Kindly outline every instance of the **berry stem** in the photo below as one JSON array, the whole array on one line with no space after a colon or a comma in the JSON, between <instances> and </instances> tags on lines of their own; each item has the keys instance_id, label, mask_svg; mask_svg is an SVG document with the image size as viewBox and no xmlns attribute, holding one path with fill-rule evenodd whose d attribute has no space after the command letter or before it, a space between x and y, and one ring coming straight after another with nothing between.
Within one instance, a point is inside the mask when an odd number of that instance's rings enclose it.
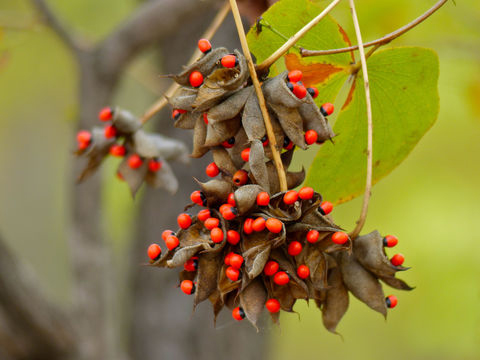
<instances>
[{"instance_id":1,"label":"berry stem","mask_svg":"<svg viewBox=\"0 0 480 360\"><path fill-rule=\"evenodd\" d=\"M275 136L273 128L266 105L264 95L262 91L248 45L245 33L238 8L236 0L229 0L239 36L243 52L247 62L253 85L255 89L267 133L270 147L272 151L274 163L277 171L280 185L280 191L284 191L288 190L286 176L279 150L278 150Z\"/></svg>"},{"instance_id":2,"label":"berry stem","mask_svg":"<svg viewBox=\"0 0 480 360\"><path fill-rule=\"evenodd\" d=\"M373 158L373 132L372 113L370 91L367 66L362 37L357 15L355 8L354 0L349 0L351 12L359 49L360 59L362 67L363 79L365 91L367 114L367 163L366 182L363 202L360 216L356 226L353 231L349 234L352 240L358 236L364 225L368 211L368 207L371 194L372 182Z\"/></svg>"},{"instance_id":3,"label":"berry stem","mask_svg":"<svg viewBox=\"0 0 480 360\"><path fill-rule=\"evenodd\" d=\"M142 124L144 124L163 108L165 106L168 104L167 98L172 97L176 91L180 87L175 81L167 90L164 95L147 110L144 114L141 119ZM213 20L205 32L201 37L202 38L210 40L218 30L221 25L228 14L230 9L228 2L226 1ZM202 55L201 51L197 48L189 60L188 64L191 64L196 61L198 57Z\"/></svg>"},{"instance_id":4,"label":"berry stem","mask_svg":"<svg viewBox=\"0 0 480 360\"><path fill-rule=\"evenodd\" d=\"M341 0L334 0L317 16L313 19L295 34L286 42L269 57L257 66L257 71L261 72L268 68L282 56L304 36L307 32L321 21Z\"/></svg>"},{"instance_id":5,"label":"berry stem","mask_svg":"<svg viewBox=\"0 0 480 360\"><path fill-rule=\"evenodd\" d=\"M363 48L371 47L377 45L381 46L387 44L393 40L407 32L421 23L429 17L447 2L449 0L440 0L433 6L423 14L404 26L380 38L364 44ZM347 52L356 50L360 49L358 45L338 49L322 50L315 50L301 49L300 53L302 57L316 56L334 54Z\"/></svg>"}]
</instances>

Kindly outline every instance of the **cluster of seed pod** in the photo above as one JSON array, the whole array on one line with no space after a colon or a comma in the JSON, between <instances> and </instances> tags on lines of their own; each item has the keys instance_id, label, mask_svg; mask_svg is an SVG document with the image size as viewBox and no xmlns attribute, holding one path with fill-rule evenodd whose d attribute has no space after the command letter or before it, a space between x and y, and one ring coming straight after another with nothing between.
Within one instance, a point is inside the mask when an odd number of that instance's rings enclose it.
<instances>
[{"instance_id":1,"label":"cluster of seed pod","mask_svg":"<svg viewBox=\"0 0 480 360\"><path fill-rule=\"evenodd\" d=\"M97 170L105 158L109 155L124 158L117 169L117 176L128 184L133 196L144 182L154 187L162 187L174 194L178 187L178 182L167 162L173 160L180 161L185 163L189 161L187 148L182 142L165 137L159 134L148 133L143 130L140 120L124 109L106 107L99 112L99 120L107 123L105 127L95 127L90 131L82 130L77 133L77 148L76 155L88 158L87 164L79 176L80 182L85 180Z\"/></svg>"},{"instance_id":2,"label":"cluster of seed pod","mask_svg":"<svg viewBox=\"0 0 480 360\"><path fill-rule=\"evenodd\" d=\"M230 53L224 48L212 49L209 42L200 39L199 47L205 55L178 75L172 76L181 87L170 100L176 127L194 130L193 157L200 157L211 150L214 162L206 168L207 175L216 178L204 183L199 182L200 189L191 194L192 202L185 210L199 205L202 209L195 214L183 213L178 216L179 231L165 230L162 236L168 251L162 252L160 245L154 243L147 249L151 266L181 268L179 286L185 294L194 294L194 306L208 298L212 303L215 319L224 306L229 307L235 320L246 318L255 326L265 307L276 323L281 310L291 312L297 299L314 300L323 313L323 323L332 333L347 309L349 292L375 310L385 315L388 307L395 307L397 300L393 295L385 297L379 280L397 289L411 289L406 283L395 277L395 273L402 270L403 256L397 253L390 262L383 247L396 245L396 237L382 237L377 231L353 240L334 223L329 214L334 207L310 187L292 190L303 183L305 172L288 172L295 146L303 148L316 142L320 143L334 136L326 118L334 108L329 104L318 108L313 99L319 93L313 88L305 88L301 81L302 74L298 71L285 72L275 77L263 80L262 86L275 134L275 138L286 174L288 191L281 191L266 132L257 97L252 86L244 57L238 52Z\"/></svg>"}]
</instances>

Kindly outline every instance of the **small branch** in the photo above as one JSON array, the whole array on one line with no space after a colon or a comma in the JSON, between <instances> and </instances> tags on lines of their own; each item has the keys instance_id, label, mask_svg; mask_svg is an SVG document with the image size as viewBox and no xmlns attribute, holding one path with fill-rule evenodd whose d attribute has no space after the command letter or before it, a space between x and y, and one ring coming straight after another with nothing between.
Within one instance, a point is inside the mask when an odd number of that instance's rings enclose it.
<instances>
[{"instance_id":1,"label":"small branch","mask_svg":"<svg viewBox=\"0 0 480 360\"><path fill-rule=\"evenodd\" d=\"M388 43L397 38L418 25L429 17L447 2L449 0L440 0L431 8L423 14L411 22L400 28L388 34L383 37L370 42L364 44L364 48L371 47L377 45L384 45ZM301 49L300 54L304 57L325 55L341 53L348 52L359 49L358 45L349 47L337 49L325 50L313 50Z\"/></svg>"},{"instance_id":2,"label":"small branch","mask_svg":"<svg viewBox=\"0 0 480 360\"><path fill-rule=\"evenodd\" d=\"M321 21L341 0L334 0L327 6L323 12L313 19L301 29L286 42L276 51L272 55L257 66L257 71L261 72L267 69L289 50L292 46L296 44L307 32Z\"/></svg>"},{"instance_id":3,"label":"small branch","mask_svg":"<svg viewBox=\"0 0 480 360\"><path fill-rule=\"evenodd\" d=\"M236 0L229 0L237 29L242 47L243 52L246 59L251 77L258 99L266 129L268 138L279 180L280 186L280 191L284 191L288 190L286 176L280 154L277 148L276 139L266 105L264 95L262 91L248 45Z\"/></svg>"},{"instance_id":4,"label":"small branch","mask_svg":"<svg viewBox=\"0 0 480 360\"><path fill-rule=\"evenodd\" d=\"M367 66L363 43L359 24L355 7L354 0L349 0L356 35L358 44L362 68L366 99L368 132L367 133L367 165L366 182L363 203L360 217L355 228L350 235L353 240L358 236L362 229L366 220L372 185L373 159L373 132L372 113L370 92L368 76Z\"/></svg>"},{"instance_id":5,"label":"small branch","mask_svg":"<svg viewBox=\"0 0 480 360\"><path fill-rule=\"evenodd\" d=\"M43 18L45 24L47 24L60 38L71 50L78 51L79 47L74 38L62 23L47 3L43 0L31 0L32 4Z\"/></svg>"},{"instance_id":6,"label":"small branch","mask_svg":"<svg viewBox=\"0 0 480 360\"><path fill-rule=\"evenodd\" d=\"M168 89L162 97L148 109L142 117L140 122L145 123L163 108L168 103L167 98L172 97L179 86L177 83L173 83ZM210 40L218 30L221 25L228 14L230 10L230 7L227 0L215 17L210 25L201 38L204 38ZM202 54L199 49L197 49L192 55L188 63L191 64Z\"/></svg>"}]
</instances>

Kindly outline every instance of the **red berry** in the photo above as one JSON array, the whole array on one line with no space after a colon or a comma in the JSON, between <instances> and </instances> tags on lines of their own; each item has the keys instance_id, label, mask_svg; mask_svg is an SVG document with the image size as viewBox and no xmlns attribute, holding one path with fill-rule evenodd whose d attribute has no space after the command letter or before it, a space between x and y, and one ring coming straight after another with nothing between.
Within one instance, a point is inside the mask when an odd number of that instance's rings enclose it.
<instances>
[{"instance_id":1,"label":"red berry","mask_svg":"<svg viewBox=\"0 0 480 360\"><path fill-rule=\"evenodd\" d=\"M87 149L90 144L89 142L78 142L77 148L79 149L77 150L83 150Z\"/></svg>"},{"instance_id":2,"label":"red berry","mask_svg":"<svg viewBox=\"0 0 480 360\"><path fill-rule=\"evenodd\" d=\"M246 162L250 161L249 160L250 152L250 148L244 148L246 149L242 150L241 154L241 158Z\"/></svg>"},{"instance_id":3,"label":"red berry","mask_svg":"<svg viewBox=\"0 0 480 360\"><path fill-rule=\"evenodd\" d=\"M203 117L204 123L208 125L209 121L208 122L208 117L207 113L203 113Z\"/></svg>"},{"instance_id":4,"label":"red berry","mask_svg":"<svg viewBox=\"0 0 480 360\"><path fill-rule=\"evenodd\" d=\"M253 231L252 225L254 220L252 218L248 218L244 221L243 228L244 233L248 235L252 233Z\"/></svg>"},{"instance_id":5,"label":"red berry","mask_svg":"<svg viewBox=\"0 0 480 360\"><path fill-rule=\"evenodd\" d=\"M126 151L125 147L121 145L115 144L110 147L110 151L109 151L112 156L121 157L122 157L125 155Z\"/></svg>"},{"instance_id":6,"label":"red berry","mask_svg":"<svg viewBox=\"0 0 480 360\"><path fill-rule=\"evenodd\" d=\"M331 202L327 201L323 201L320 206L318 210L319 210L322 215L326 215L330 213L333 209L333 205Z\"/></svg>"},{"instance_id":7,"label":"red berry","mask_svg":"<svg viewBox=\"0 0 480 360\"><path fill-rule=\"evenodd\" d=\"M387 247L393 247L397 245L398 243L398 238L392 235L388 235L383 238L383 245Z\"/></svg>"},{"instance_id":8,"label":"red berry","mask_svg":"<svg viewBox=\"0 0 480 360\"><path fill-rule=\"evenodd\" d=\"M161 249L159 245L157 244L151 244L148 248L147 252L150 259L155 261L158 260L161 254Z\"/></svg>"},{"instance_id":9,"label":"red berry","mask_svg":"<svg viewBox=\"0 0 480 360\"><path fill-rule=\"evenodd\" d=\"M262 144L264 147L268 145L269 144L269 140L267 135L264 135L261 140Z\"/></svg>"},{"instance_id":10,"label":"red berry","mask_svg":"<svg viewBox=\"0 0 480 360\"><path fill-rule=\"evenodd\" d=\"M278 272L279 268L279 264L275 261L271 260L265 264L264 271L265 275L269 276L273 276L274 274Z\"/></svg>"},{"instance_id":11,"label":"red berry","mask_svg":"<svg viewBox=\"0 0 480 360\"><path fill-rule=\"evenodd\" d=\"M283 227L283 223L279 220L275 218L270 218L266 220L266 226L269 231L273 233L279 233L282 231Z\"/></svg>"},{"instance_id":12,"label":"red berry","mask_svg":"<svg viewBox=\"0 0 480 360\"><path fill-rule=\"evenodd\" d=\"M344 232L335 232L332 236L332 241L337 244L341 245L346 243L348 240L349 239L348 234L347 234Z\"/></svg>"},{"instance_id":13,"label":"red berry","mask_svg":"<svg viewBox=\"0 0 480 360\"><path fill-rule=\"evenodd\" d=\"M397 306L398 301L397 297L393 295L390 295L386 297L385 301L388 308L395 308L393 307Z\"/></svg>"},{"instance_id":14,"label":"red berry","mask_svg":"<svg viewBox=\"0 0 480 360\"><path fill-rule=\"evenodd\" d=\"M266 221L263 217L259 217L255 219L252 224L252 229L257 232L260 232L264 230L266 226Z\"/></svg>"},{"instance_id":15,"label":"red berry","mask_svg":"<svg viewBox=\"0 0 480 360\"><path fill-rule=\"evenodd\" d=\"M248 180L248 173L244 170L239 170L234 174L233 179L233 181L237 186L241 186L246 184Z\"/></svg>"},{"instance_id":16,"label":"red berry","mask_svg":"<svg viewBox=\"0 0 480 360\"><path fill-rule=\"evenodd\" d=\"M162 239L165 241L166 240L168 236L172 235L176 235L175 234L172 230L166 230L164 231L163 231L162 235Z\"/></svg>"},{"instance_id":17,"label":"red berry","mask_svg":"<svg viewBox=\"0 0 480 360\"><path fill-rule=\"evenodd\" d=\"M231 266L229 266L225 271L226 276L232 281L234 282L238 280L240 275L240 271L237 269ZM231 257L230 260L231 262Z\"/></svg>"},{"instance_id":18,"label":"red berry","mask_svg":"<svg viewBox=\"0 0 480 360\"><path fill-rule=\"evenodd\" d=\"M225 211L226 209L227 208L232 205L228 204L227 202L226 204L222 204L219 208L219 212L221 213Z\"/></svg>"},{"instance_id":19,"label":"red berry","mask_svg":"<svg viewBox=\"0 0 480 360\"><path fill-rule=\"evenodd\" d=\"M240 321L244 319L245 318L245 314L243 309L240 307L236 307L232 312L232 316L235 320Z\"/></svg>"},{"instance_id":20,"label":"red berry","mask_svg":"<svg viewBox=\"0 0 480 360\"><path fill-rule=\"evenodd\" d=\"M91 140L91 136L92 137L90 132L85 130L82 130L77 133L77 141L79 144L84 143L89 144Z\"/></svg>"},{"instance_id":21,"label":"red berry","mask_svg":"<svg viewBox=\"0 0 480 360\"><path fill-rule=\"evenodd\" d=\"M176 236L172 235L168 235L165 241L166 245L169 250L172 250L179 246L179 240Z\"/></svg>"},{"instance_id":22,"label":"red berry","mask_svg":"<svg viewBox=\"0 0 480 360\"><path fill-rule=\"evenodd\" d=\"M310 145L314 144L317 140L318 139L318 135L316 131L314 130L307 130L304 135L306 143L309 145Z\"/></svg>"},{"instance_id":23,"label":"red berry","mask_svg":"<svg viewBox=\"0 0 480 360\"><path fill-rule=\"evenodd\" d=\"M200 87L203 83L203 75L198 71L194 71L190 74L189 79L190 85L193 87Z\"/></svg>"},{"instance_id":24,"label":"red berry","mask_svg":"<svg viewBox=\"0 0 480 360\"><path fill-rule=\"evenodd\" d=\"M221 211L221 215L222 215L224 219L228 220L232 220L237 217L238 213L237 209L231 205L229 204L223 208L223 211Z\"/></svg>"},{"instance_id":25,"label":"red berry","mask_svg":"<svg viewBox=\"0 0 480 360\"><path fill-rule=\"evenodd\" d=\"M275 284L280 285L285 285L289 283L290 279L289 275L284 271L280 271L275 274L273 280Z\"/></svg>"},{"instance_id":26,"label":"red berry","mask_svg":"<svg viewBox=\"0 0 480 360\"><path fill-rule=\"evenodd\" d=\"M159 171L162 167L162 162L159 161L155 159L150 159L148 163L148 167L150 172L155 172Z\"/></svg>"},{"instance_id":27,"label":"red berry","mask_svg":"<svg viewBox=\"0 0 480 360\"><path fill-rule=\"evenodd\" d=\"M105 138L112 138L116 137L117 132L115 127L112 125L106 125L104 129L104 134Z\"/></svg>"},{"instance_id":28,"label":"red berry","mask_svg":"<svg viewBox=\"0 0 480 360\"><path fill-rule=\"evenodd\" d=\"M228 68L233 68L238 64L238 60L235 55L231 55L224 55L226 56L222 57L221 62L222 66Z\"/></svg>"},{"instance_id":29,"label":"red berry","mask_svg":"<svg viewBox=\"0 0 480 360\"><path fill-rule=\"evenodd\" d=\"M206 209L202 209L204 210L199 211L197 215L197 217L200 221L204 222L206 220L211 217L211 213L210 210Z\"/></svg>"},{"instance_id":30,"label":"red berry","mask_svg":"<svg viewBox=\"0 0 480 360\"><path fill-rule=\"evenodd\" d=\"M275 313L279 312L281 307L279 301L276 299L270 299L266 301L265 306L270 313Z\"/></svg>"},{"instance_id":31,"label":"red berry","mask_svg":"<svg viewBox=\"0 0 480 360\"><path fill-rule=\"evenodd\" d=\"M224 234L222 230L220 228L216 227L210 231L210 237L214 243L220 243L222 242L224 238Z\"/></svg>"},{"instance_id":32,"label":"red berry","mask_svg":"<svg viewBox=\"0 0 480 360\"><path fill-rule=\"evenodd\" d=\"M288 137L284 137L284 139L283 148L287 150L291 150L294 146L294 144Z\"/></svg>"},{"instance_id":33,"label":"red berry","mask_svg":"<svg viewBox=\"0 0 480 360\"><path fill-rule=\"evenodd\" d=\"M315 87L308 87L307 90L309 94L310 94L312 98L316 98L317 97L319 93L317 88Z\"/></svg>"},{"instance_id":34,"label":"red berry","mask_svg":"<svg viewBox=\"0 0 480 360\"><path fill-rule=\"evenodd\" d=\"M131 169L137 169L142 166L143 162L143 161L138 154L132 154L128 159L128 163Z\"/></svg>"},{"instance_id":35,"label":"red berry","mask_svg":"<svg viewBox=\"0 0 480 360\"><path fill-rule=\"evenodd\" d=\"M218 227L220 222L219 219L211 217L207 219L206 219L204 223L204 226L209 230L211 230Z\"/></svg>"},{"instance_id":36,"label":"red berry","mask_svg":"<svg viewBox=\"0 0 480 360\"><path fill-rule=\"evenodd\" d=\"M256 202L258 206L266 206L269 204L270 198L268 193L266 192L260 192L258 195L257 193Z\"/></svg>"},{"instance_id":37,"label":"red berry","mask_svg":"<svg viewBox=\"0 0 480 360\"><path fill-rule=\"evenodd\" d=\"M225 265L230 265L230 260L233 255L235 255L235 253L233 252L228 253L225 257L224 260Z\"/></svg>"},{"instance_id":38,"label":"red berry","mask_svg":"<svg viewBox=\"0 0 480 360\"><path fill-rule=\"evenodd\" d=\"M325 116L331 115L333 113L334 109L334 105L330 103L326 103L322 105L320 109L322 114Z\"/></svg>"},{"instance_id":39,"label":"red berry","mask_svg":"<svg viewBox=\"0 0 480 360\"><path fill-rule=\"evenodd\" d=\"M172 113L172 117L174 120L178 120L179 117L183 114L187 112L186 110L180 109L174 109Z\"/></svg>"},{"instance_id":40,"label":"red berry","mask_svg":"<svg viewBox=\"0 0 480 360\"><path fill-rule=\"evenodd\" d=\"M177 222L180 228L185 229L189 228L192 223L192 220L189 214L185 213L180 213L177 218Z\"/></svg>"},{"instance_id":41,"label":"red berry","mask_svg":"<svg viewBox=\"0 0 480 360\"><path fill-rule=\"evenodd\" d=\"M244 259L241 255L237 254L233 254L230 258L230 265L235 268L238 269L240 269L244 261Z\"/></svg>"},{"instance_id":42,"label":"red berry","mask_svg":"<svg viewBox=\"0 0 480 360\"><path fill-rule=\"evenodd\" d=\"M288 249L288 254L292 256L296 256L300 254L303 248L302 244L300 242L296 241L293 241L289 244Z\"/></svg>"},{"instance_id":43,"label":"red berry","mask_svg":"<svg viewBox=\"0 0 480 360\"><path fill-rule=\"evenodd\" d=\"M311 230L307 233L306 238L306 239L309 243L313 243L312 244L317 242L319 238L319 232L316 230Z\"/></svg>"},{"instance_id":44,"label":"red berry","mask_svg":"<svg viewBox=\"0 0 480 360\"><path fill-rule=\"evenodd\" d=\"M299 70L293 70L288 73L288 75L287 80L291 82L296 82L301 81L303 75L301 71Z\"/></svg>"},{"instance_id":45,"label":"red berry","mask_svg":"<svg viewBox=\"0 0 480 360\"><path fill-rule=\"evenodd\" d=\"M206 166L206 172L207 176L212 177L216 177L219 173L219 169L215 162L213 162Z\"/></svg>"},{"instance_id":46,"label":"red berry","mask_svg":"<svg viewBox=\"0 0 480 360\"><path fill-rule=\"evenodd\" d=\"M285 193L283 197L283 202L288 205L294 204L297 201L298 197L298 193L294 190L290 190Z\"/></svg>"},{"instance_id":47,"label":"red berry","mask_svg":"<svg viewBox=\"0 0 480 360\"><path fill-rule=\"evenodd\" d=\"M231 244L232 245L237 245L240 241L240 235L237 231L233 230L228 230L227 233L227 242Z\"/></svg>"},{"instance_id":48,"label":"red berry","mask_svg":"<svg viewBox=\"0 0 480 360\"><path fill-rule=\"evenodd\" d=\"M113 109L110 107L103 107L105 108L101 109L98 115L99 119L102 121L108 121L112 119L113 117Z\"/></svg>"},{"instance_id":49,"label":"red berry","mask_svg":"<svg viewBox=\"0 0 480 360\"><path fill-rule=\"evenodd\" d=\"M309 187L303 187L299 190L298 195L302 200L308 200L312 199L314 192L313 188Z\"/></svg>"},{"instance_id":50,"label":"red berry","mask_svg":"<svg viewBox=\"0 0 480 360\"><path fill-rule=\"evenodd\" d=\"M236 206L235 197L234 198L234 193L230 193L228 196L227 201L227 203L233 206Z\"/></svg>"},{"instance_id":51,"label":"red berry","mask_svg":"<svg viewBox=\"0 0 480 360\"><path fill-rule=\"evenodd\" d=\"M212 46L209 40L207 39L200 39L198 42L198 48L201 52L205 54L211 51L212 47Z\"/></svg>"},{"instance_id":52,"label":"red berry","mask_svg":"<svg viewBox=\"0 0 480 360\"><path fill-rule=\"evenodd\" d=\"M293 92L296 97L300 99L302 99L306 96L307 92L306 88L303 85L295 84L293 88Z\"/></svg>"},{"instance_id":53,"label":"red berry","mask_svg":"<svg viewBox=\"0 0 480 360\"><path fill-rule=\"evenodd\" d=\"M235 138L233 137L232 137L228 139L223 142L222 141L222 146L226 148L232 148L234 146L235 142Z\"/></svg>"},{"instance_id":54,"label":"red berry","mask_svg":"<svg viewBox=\"0 0 480 360\"><path fill-rule=\"evenodd\" d=\"M192 192L190 196L191 201L198 205L203 206L207 205L206 204L206 198L203 192L197 190L193 192Z\"/></svg>"},{"instance_id":55,"label":"red berry","mask_svg":"<svg viewBox=\"0 0 480 360\"><path fill-rule=\"evenodd\" d=\"M310 269L305 265L300 265L297 269L297 275L302 279L307 279L310 274Z\"/></svg>"},{"instance_id":56,"label":"red berry","mask_svg":"<svg viewBox=\"0 0 480 360\"><path fill-rule=\"evenodd\" d=\"M198 257L195 256L185 262L184 266L184 270L189 272L193 272L197 270L198 266Z\"/></svg>"},{"instance_id":57,"label":"red berry","mask_svg":"<svg viewBox=\"0 0 480 360\"><path fill-rule=\"evenodd\" d=\"M391 261L392 265L397 266L401 266L404 262L405 258L403 254L399 253L393 256L390 261Z\"/></svg>"},{"instance_id":58,"label":"red berry","mask_svg":"<svg viewBox=\"0 0 480 360\"><path fill-rule=\"evenodd\" d=\"M189 295L193 294L195 291L195 286L191 280L183 280L180 285L181 290L186 294Z\"/></svg>"}]
</instances>

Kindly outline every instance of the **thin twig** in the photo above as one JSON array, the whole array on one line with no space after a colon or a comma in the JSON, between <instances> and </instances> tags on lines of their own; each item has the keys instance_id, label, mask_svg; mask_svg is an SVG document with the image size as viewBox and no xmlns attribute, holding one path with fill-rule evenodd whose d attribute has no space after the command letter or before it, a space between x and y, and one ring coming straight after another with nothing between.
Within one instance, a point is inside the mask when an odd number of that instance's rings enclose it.
<instances>
[{"instance_id":1,"label":"thin twig","mask_svg":"<svg viewBox=\"0 0 480 360\"><path fill-rule=\"evenodd\" d=\"M268 58L261 63L262 64L257 65L257 71L261 72L266 69L267 69L289 50L292 46L296 44L307 32L321 21L341 0L333 0L325 9L325 10L307 24L294 35L277 50Z\"/></svg>"},{"instance_id":2,"label":"thin twig","mask_svg":"<svg viewBox=\"0 0 480 360\"><path fill-rule=\"evenodd\" d=\"M376 45L384 45L390 42L418 25L429 17L447 2L449 0L440 0L431 8L423 14L411 22L400 28L388 34L383 37L370 42L364 44L364 48L370 47ZM348 52L359 49L358 45L349 47L337 49L323 50L313 50L301 49L300 54L304 57L325 55L341 53Z\"/></svg>"},{"instance_id":3,"label":"thin twig","mask_svg":"<svg viewBox=\"0 0 480 360\"><path fill-rule=\"evenodd\" d=\"M349 234L352 239L355 239L359 234L362 229L366 219L371 192L372 184L373 158L373 132L372 113L370 92L367 67L366 59L363 44L360 28L355 7L354 0L349 0L352 16L354 26L358 44L362 69L365 91L367 114L367 124L368 128L367 135L367 165L366 182L363 203L360 217L354 230Z\"/></svg>"},{"instance_id":4,"label":"thin twig","mask_svg":"<svg viewBox=\"0 0 480 360\"><path fill-rule=\"evenodd\" d=\"M176 91L180 86L174 82L167 90L164 95L145 112L141 119L141 123L145 123L157 113L165 106L168 104L167 98L172 97ZM230 7L227 1L225 2L221 9L220 9L210 25L202 36L201 38L210 40L212 38L219 28L228 14L230 9ZM202 54L200 50L196 49L189 60L188 64L192 64Z\"/></svg>"},{"instance_id":5,"label":"thin twig","mask_svg":"<svg viewBox=\"0 0 480 360\"><path fill-rule=\"evenodd\" d=\"M268 138L279 180L280 186L280 191L284 191L288 190L285 171L283 165L280 154L277 148L277 144L273 128L266 105L264 95L261 88L250 52L247 41L236 0L229 0L237 29L243 52L247 62L253 85L255 89L267 133Z\"/></svg>"}]
</instances>

